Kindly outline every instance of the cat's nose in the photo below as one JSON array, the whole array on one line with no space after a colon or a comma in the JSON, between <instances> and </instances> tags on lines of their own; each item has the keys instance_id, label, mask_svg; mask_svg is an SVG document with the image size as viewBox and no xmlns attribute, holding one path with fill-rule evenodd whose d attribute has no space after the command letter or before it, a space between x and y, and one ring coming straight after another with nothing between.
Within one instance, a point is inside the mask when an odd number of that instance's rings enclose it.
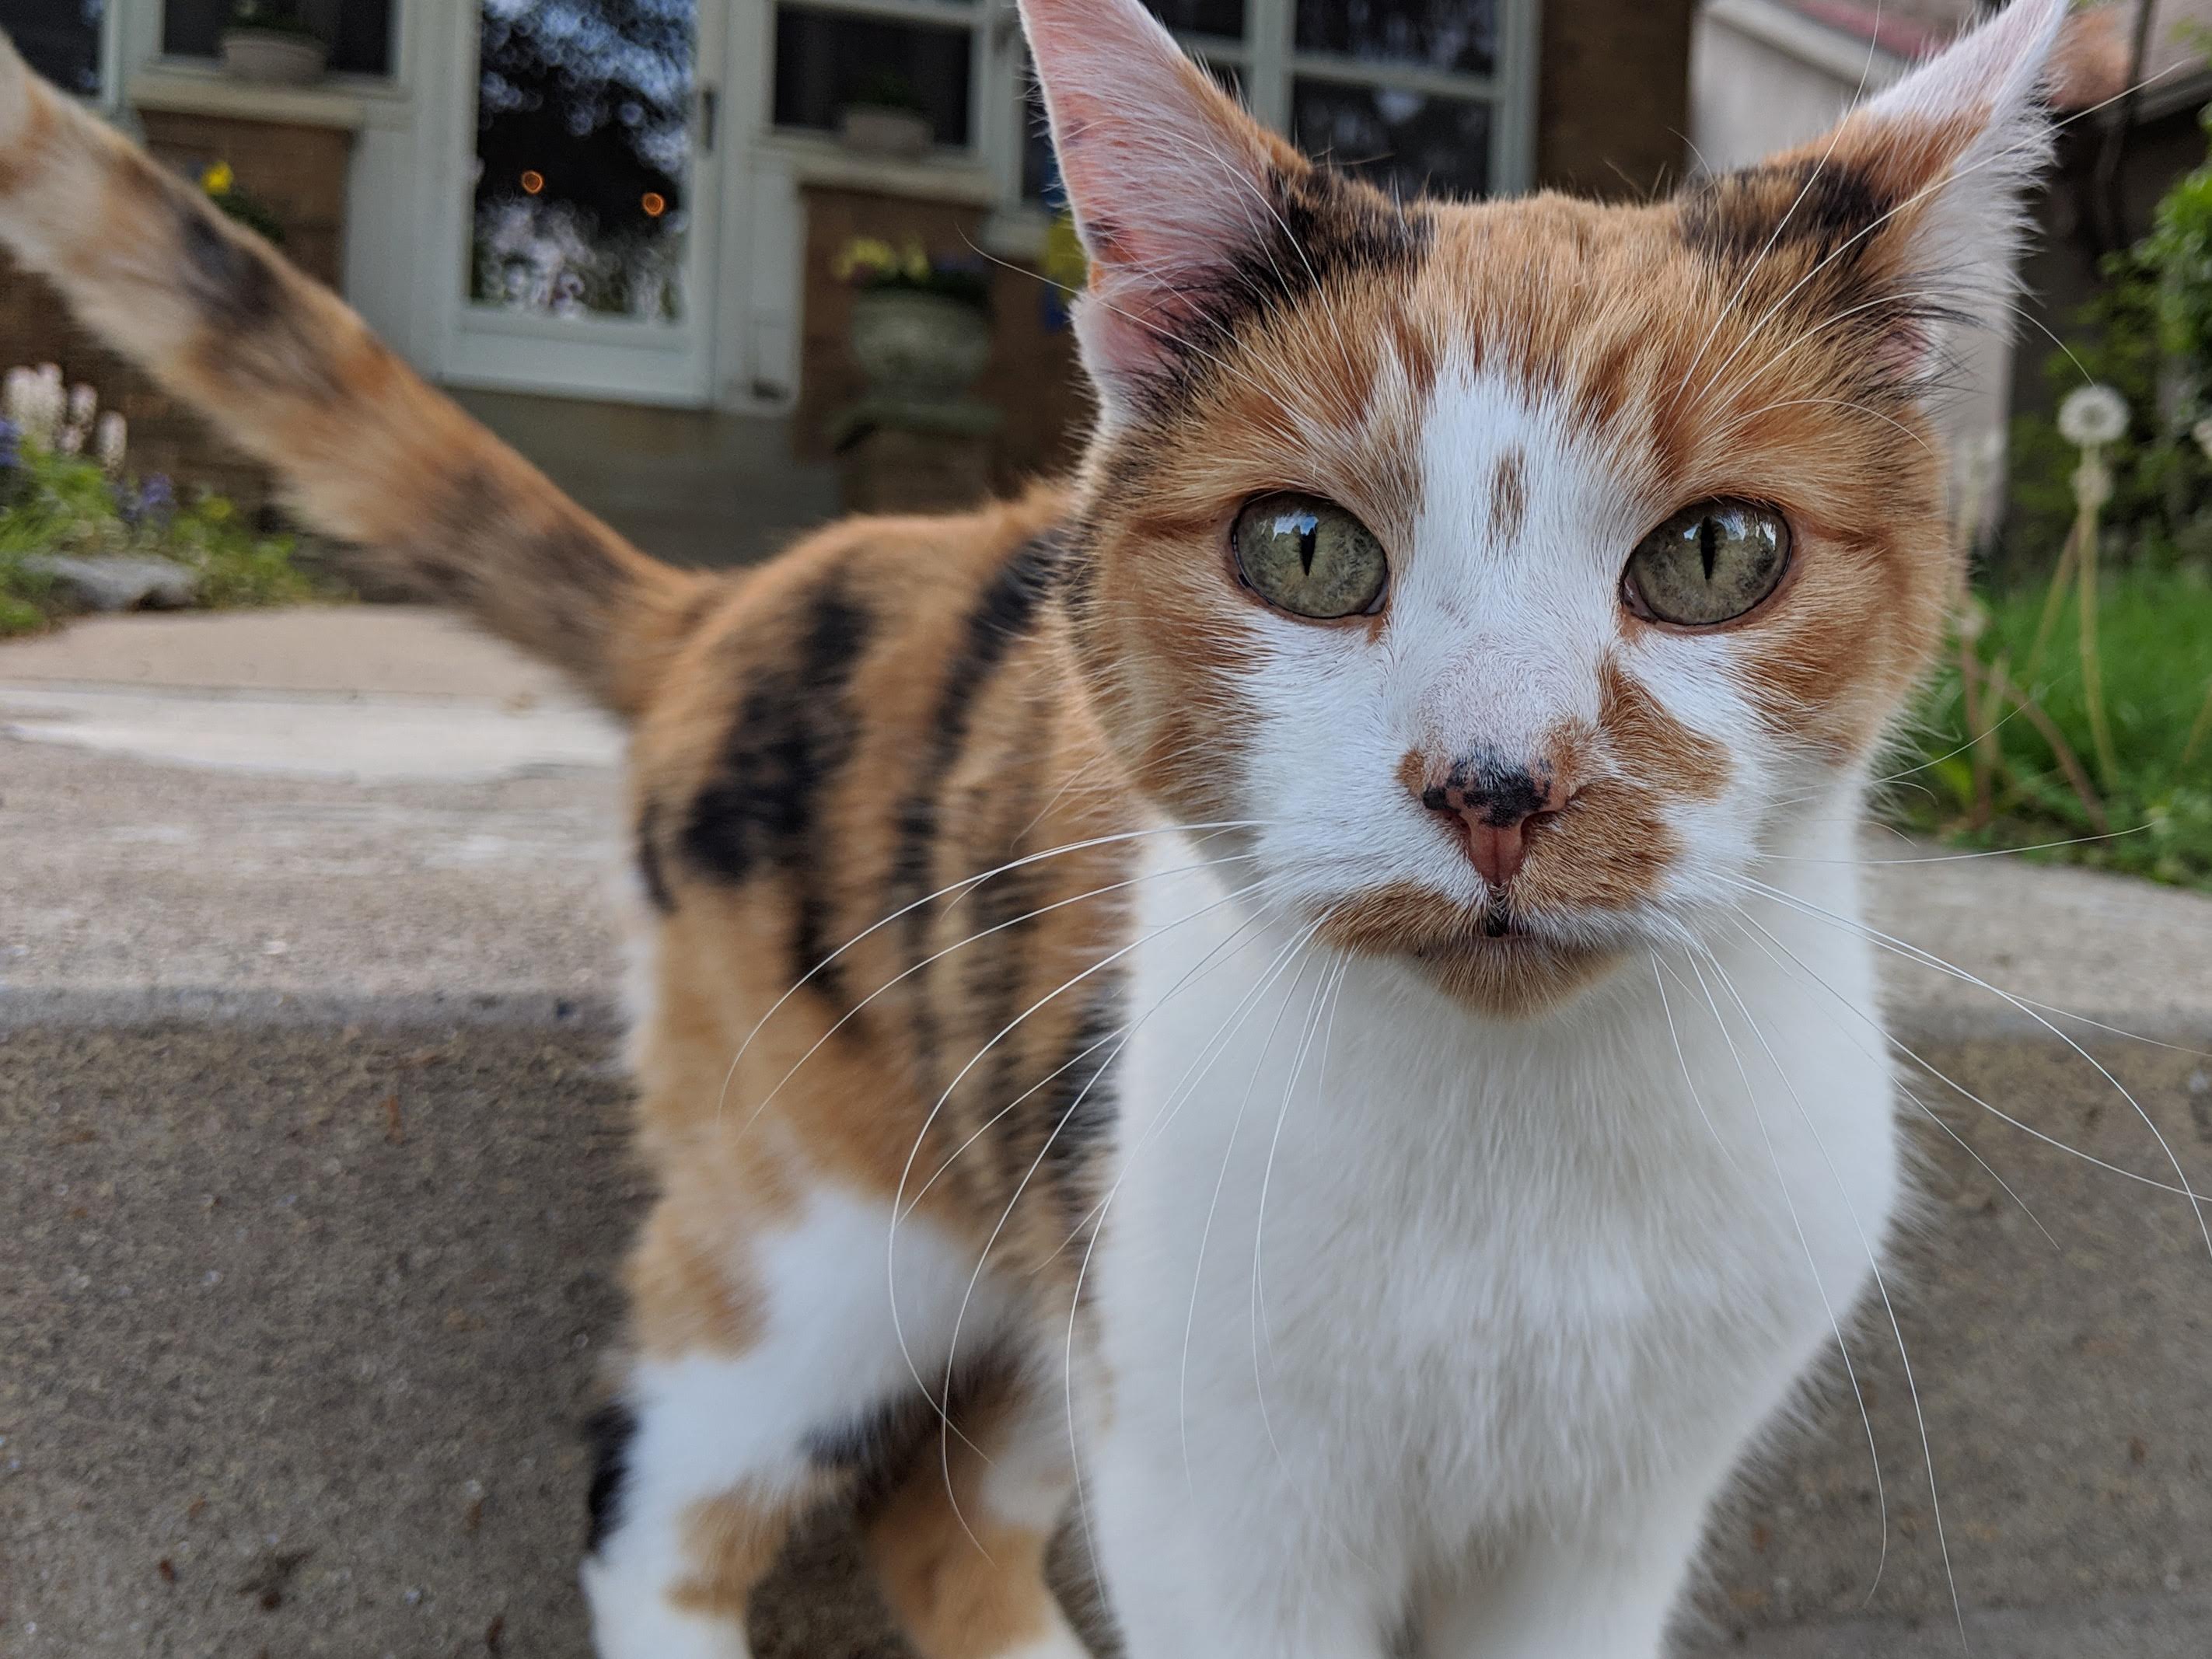
<instances>
[{"instance_id":1,"label":"cat's nose","mask_svg":"<svg viewBox=\"0 0 2212 1659\"><path fill-rule=\"evenodd\" d=\"M1425 769L1417 793L1422 805L1452 822L1463 835L1468 857L1490 888L1503 889L1520 869L1526 855L1529 827L1565 808L1573 791L1561 765L1546 757L1516 763L1484 750L1456 757L1438 773Z\"/></svg>"}]
</instances>

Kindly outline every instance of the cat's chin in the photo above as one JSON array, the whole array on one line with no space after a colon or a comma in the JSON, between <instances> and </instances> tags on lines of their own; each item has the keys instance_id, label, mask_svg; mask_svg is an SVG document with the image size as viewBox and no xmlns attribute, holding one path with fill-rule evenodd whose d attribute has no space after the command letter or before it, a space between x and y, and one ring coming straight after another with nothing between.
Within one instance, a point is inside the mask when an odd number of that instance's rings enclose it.
<instances>
[{"instance_id":1,"label":"cat's chin","mask_svg":"<svg viewBox=\"0 0 2212 1659\"><path fill-rule=\"evenodd\" d=\"M1397 963L1449 996L1482 1014L1500 1018L1525 1018L1542 1014L1568 1001L1605 975L1625 955L1622 950L1571 941L1529 928L1505 915L1470 911L1415 885L1395 884L1332 902L1319 916L1322 939L1340 949Z\"/></svg>"}]
</instances>

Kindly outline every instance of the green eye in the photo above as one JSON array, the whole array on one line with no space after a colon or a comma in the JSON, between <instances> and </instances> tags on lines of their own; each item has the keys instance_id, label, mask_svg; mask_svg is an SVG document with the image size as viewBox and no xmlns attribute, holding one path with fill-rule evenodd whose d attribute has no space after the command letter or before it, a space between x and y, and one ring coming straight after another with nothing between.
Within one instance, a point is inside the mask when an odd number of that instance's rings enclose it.
<instances>
[{"instance_id":1,"label":"green eye","mask_svg":"<svg viewBox=\"0 0 2212 1659\"><path fill-rule=\"evenodd\" d=\"M1261 497L1248 504L1237 520L1232 541L1239 574L1249 586L1271 605L1300 617L1323 621L1371 613L1380 608L1389 572L1381 544L1366 526L1341 507L1318 497L1286 493Z\"/></svg>"},{"instance_id":2,"label":"green eye","mask_svg":"<svg viewBox=\"0 0 2212 1659\"><path fill-rule=\"evenodd\" d=\"M1720 499L1698 503L1675 514L1645 538L1632 555L1623 578L1624 598L1638 615L1682 626L1707 626L1729 621L1753 609L1776 588L1787 566L1791 537L1779 514L1745 501Z\"/></svg>"}]
</instances>

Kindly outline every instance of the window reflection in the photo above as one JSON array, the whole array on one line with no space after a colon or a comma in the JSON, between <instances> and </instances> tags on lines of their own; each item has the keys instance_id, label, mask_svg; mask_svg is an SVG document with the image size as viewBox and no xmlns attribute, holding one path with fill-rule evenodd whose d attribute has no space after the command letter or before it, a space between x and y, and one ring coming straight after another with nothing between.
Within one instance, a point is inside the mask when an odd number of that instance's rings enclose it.
<instances>
[{"instance_id":1,"label":"window reflection","mask_svg":"<svg viewBox=\"0 0 2212 1659\"><path fill-rule=\"evenodd\" d=\"M1340 54L1369 62L1398 64L1461 73L1489 74L1495 62L1497 9L1494 0L1299 0L1296 26L1297 45L1301 51Z\"/></svg>"},{"instance_id":2,"label":"window reflection","mask_svg":"<svg viewBox=\"0 0 2212 1659\"><path fill-rule=\"evenodd\" d=\"M690 219L690 115L694 82L697 0L483 0L470 295L496 308L562 317L606 316L672 324L684 318L683 258Z\"/></svg>"},{"instance_id":3,"label":"window reflection","mask_svg":"<svg viewBox=\"0 0 2212 1659\"><path fill-rule=\"evenodd\" d=\"M1244 33L1244 0L1146 0L1148 8L1172 29L1241 39Z\"/></svg>"},{"instance_id":4,"label":"window reflection","mask_svg":"<svg viewBox=\"0 0 2212 1659\"><path fill-rule=\"evenodd\" d=\"M100 48L105 0L0 0L0 22L30 65L57 85L81 95L92 96L100 92Z\"/></svg>"},{"instance_id":5,"label":"window reflection","mask_svg":"<svg viewBox=\"0 0 2212 1659\"><path fill-rule=\"evenodd\" d=\"M968 28L842 16L783 5L776 14L774 120L777 125L835 131L848 104L884 100L921 115L928 122L935 143L963 147L970 143L969 69L972 34Z\"/></svg>"},{"instance_id":6,"label":"window reflection","mask_svg":"<svg viewBox=\"0 0 2212 1659\"><path fill-rule=\"evenodd\" d=\"M1487 189L1490 112L1486 104L1395 88L1370 88L1300 78L1293 88L1294 122L1297 142L1308 151L1407 198L1425 192L1478 196Z\"/></svg>"}]
</instances>

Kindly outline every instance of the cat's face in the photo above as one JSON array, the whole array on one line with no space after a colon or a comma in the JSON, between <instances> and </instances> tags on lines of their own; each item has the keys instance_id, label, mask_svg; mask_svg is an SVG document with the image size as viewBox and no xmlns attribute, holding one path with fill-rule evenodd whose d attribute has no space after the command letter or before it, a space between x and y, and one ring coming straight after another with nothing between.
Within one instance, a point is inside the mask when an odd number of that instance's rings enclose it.
<instances>
[{"instance_id":1,"label":"cat's face","mask_svg":"<svg viewBox=\"0 0 2212 1659\"><path fill-rule=\"evenodd\" d=\"M1105 412L1086 479L1079 637L1113 737L1151 796L1194 824L1246 821L1267 898L1342 945L1404 957L1475 1006L1502 1013L1541 1008L1642 947L1717 927L1791 818L1836 814L1937 641L1955 581L1938 443L1926 407L1947 323L2001 290L2015 181L2040 154L2033 95L2057 9L2031 1L1819 143L1655 207L1607 209L1549 198L1485 205L1397 204L1297 161L1170 57L1133 2L1087 9L1056 58L1048 5L1030 6L1064 161L1095 260L1079 325ZM1082 68L1103 51L1140 82L1146 125L1126 131L1086 93Z\"/></svg>"}]
</instances>

